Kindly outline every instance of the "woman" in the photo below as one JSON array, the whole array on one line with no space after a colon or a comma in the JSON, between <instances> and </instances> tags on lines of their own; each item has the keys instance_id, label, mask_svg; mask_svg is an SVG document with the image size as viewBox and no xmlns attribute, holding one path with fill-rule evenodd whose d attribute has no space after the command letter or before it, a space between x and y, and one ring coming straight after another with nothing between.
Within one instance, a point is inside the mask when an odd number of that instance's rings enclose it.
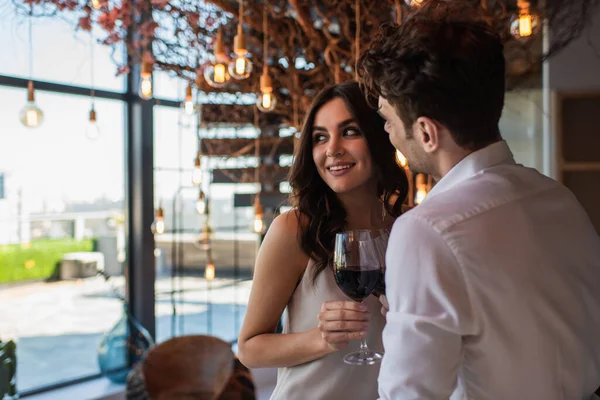
<instances>
[{"instance_id":1,"label":"woman","mask_svg":"<svg viewBox=\"0 0 600 400\"><path fill-rule=\"evenodd\" d=\"M384 130L384 121L367 103L357 83L351 82L328 87L318 94L306 116L290 176L294 209L277 217L273 222L257 255L253 286L246 315L239 339L239 356L242 363L251 368L279 367L278 380L272 399L292 400L299 399L375 399L377 395L377 378L379 366L350 366L343 363L349 341L368 336L369 347L382 352L381 335L384 324L377 299L372 296L361 305L349 299L335 284L331 267L336 233L351 229L389 229L400 212L408 185L404 171L395 163L395 151ZM284 334L274 333L285 308Z\"/></svg>"}]
</instances>

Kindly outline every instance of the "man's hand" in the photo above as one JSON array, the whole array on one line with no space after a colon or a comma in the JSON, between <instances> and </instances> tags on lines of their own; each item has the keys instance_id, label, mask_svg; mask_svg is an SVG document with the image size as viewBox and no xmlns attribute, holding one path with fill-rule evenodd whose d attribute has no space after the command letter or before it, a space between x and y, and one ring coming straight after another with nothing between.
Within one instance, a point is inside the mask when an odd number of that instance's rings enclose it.
<instances>
[{"instance_id":1,"label":"man's hand","mask_svg":"<svg viewBox=\"0 0 600 400\"><path fill-rule=\"evenodd\" d=\"M379 300L382 305L381 309L381 313L385 318L389 309L389 305L386 296L382 294L382 295L379 296Z\"/></svg>"}]
</instances>

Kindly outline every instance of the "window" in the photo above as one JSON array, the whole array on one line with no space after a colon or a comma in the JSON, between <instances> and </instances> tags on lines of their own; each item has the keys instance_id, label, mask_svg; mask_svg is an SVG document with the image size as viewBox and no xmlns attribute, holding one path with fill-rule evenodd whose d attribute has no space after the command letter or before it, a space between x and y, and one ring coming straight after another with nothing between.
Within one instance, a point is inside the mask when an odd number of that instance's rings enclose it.
<instances>
[{"instance_id":1,"label":"window","mask_svg":"<svg viewBox=\"0 0 600 400\"><path fill-rule=\"evenodd\" d=\"M0 136L0 174L4 176L4 194L0 204L0 339L16 338L18 367L17 382L20 393L75 379L98 374L98 348L104 334L114 326L122 315L123 272L125 257L125 222L124 105L121 101L96 99L101 135L96 141L85 136L90 99L86 97L36 91L36 102L44 113L43 125L33 130L21 125L18 116L26 96L26 90L0 86L0 108L2 112L3 132ZM100 270L110 277L107 281L96 273Z\"/></svg>"},{"instance_id":2,"label":"window","mask_svg":"<svg viewBox=\"0 0 600 400\"><path fill-rule=\"evenodd\" d=\"M210 218L209 222L214 232L210 250L215 265L215 278L211 282L204 277L209 256L207 249L200 239L207 216L198 214L196 207L200 188L192 184L192 173L197 152L197 139L195 122L186 127L179 126L179 109L159 106L154 108L155 122L155 200L163 207L166 229L165 234L156 235L157 277L155 288L156 296L157 342L176 336L187 334L208 334L220 337L228 341L236 341L249 294L250 279L258 242L258 235L249 232L252 219L252 209L234 209L233 204L235 192L256 192L256 185L215 184L210 182L211 178L210 170L218 166L234 166L245 160L219 160L212 157L202 157L203 180L202 189L209 200ZM210 134L218 134L217 129L212 129Z\"/></svg>"},{"instance_id":3,"label":"window","mask_svg":"<svg viewBox=\"0 0 600 400\"><path fill-rule=\"evenodd\" d=\"M61 18L32 18L32 57L29 53L29 17L17 11L12 0L0 0L0 55L0 75L29 78L29 68L31 63L33 79L86 87L91 86L91 71L90 32L75 29L77 17L61 12ZM110 47L95 43L93 47L94 57L94 83L96 88L121 92L125 91L125 81L123 77L116 77L117 66L114 61L121 63L124 55L118 50L114 52ZM95 40L102 38L101 31L94 31Z\"/></svg>"}]
</instances>

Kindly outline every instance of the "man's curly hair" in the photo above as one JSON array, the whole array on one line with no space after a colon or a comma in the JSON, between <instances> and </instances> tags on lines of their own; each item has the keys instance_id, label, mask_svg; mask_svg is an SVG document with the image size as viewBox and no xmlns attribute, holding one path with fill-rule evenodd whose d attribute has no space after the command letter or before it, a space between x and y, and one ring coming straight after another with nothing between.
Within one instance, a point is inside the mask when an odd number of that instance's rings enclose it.
<instances>
[{"instance_id":1,"label":"man's curly hair","mask_svg":"<svg viewBox=\"0 0 600 400\"><path fill-rule=\"evenodd\" d=\"M450 130L456 143L461 147L476 150L496 141L500 137L498 125L504 103L505 79L505 64L502 41L477 10L461 1L425 0L422 6L417 9L400 25L384 25L380 33L359 58L357 71L362 87L370 96L381 96L387 99L397 112L409 132L418 117L425 116L435 120Z\"/></svg>"}]
</instances>

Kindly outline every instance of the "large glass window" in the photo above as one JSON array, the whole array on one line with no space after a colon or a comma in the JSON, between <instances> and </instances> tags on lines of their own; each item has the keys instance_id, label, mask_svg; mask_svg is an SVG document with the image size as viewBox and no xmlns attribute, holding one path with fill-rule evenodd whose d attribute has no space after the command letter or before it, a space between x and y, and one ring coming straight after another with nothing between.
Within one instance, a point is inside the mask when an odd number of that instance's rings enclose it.
<instances>
[{"instance_id":1,"label":"large glass window","mask_svg":"<svg viewBox=\"0 0 600 400\"><path fill-rule=\"evenodd\" d=\"M86 97L36 91L36 102L44 113L43 125L34 129L25 128L19 121L19 112L26 100L26 90L0 86L0 104L2 127L0 138L0 173L3 177L0 201L0 329L0 340L16 339L18 368L17 381L19 391L24 392L99 373L99 348L104 334L113 328L122 315L122 300L124 283L125 241L125 223L124 104L119 101L95 99L101 134L95 141L86 136L90 99Z\"/></svg>"},{"instance_id":2,"label":"large glass window","mask_svg":"<svg viewBox=\"0 0 600 400\"><path fill-rule=\"evenodd\" d=\"M165 233L156 236L157 273L156 300L157 341L185 334L211 334L229 341L235 341L243 318L249 294L251 275L259 237L249 231L252 218L252 208L234 209L234 195L244 192L257 192L256 184L211 184L211 172L214 168L242 166L254 160L224 159L203 156L201 162L203 180L201 186L194 186L191 181L197 154L198 137L195 123L180 125L179 109L158 106L154 109L155 121L155 200L164 209ZM211 216L198 214L196 206L201 188L206 195ZM225 129L212 128L200 132L201 137L232 134ZM202 237L207 220L213 232L209 250ZM213 280L206 280L207 265L212 257L216 273Z\"/></svg>"},{"instance_id":3,"label":"large glass window","mask_svg":"<svg viewBox=\"0 0 600 400\"><path fill-rule=\"evenodd\" d=\"M93 46L94 84L96 88L122 92L126 89L124 77L116 77L117 67L115 61L121 65L124 53L118 48L115 52L112 48L97 43L97 39L103 39L105 35L99 30L94 31L94 41L90 37L90 32L73 29L77 24L77 17L64 12L60 13L61 18L32 18L32 55L29 54L29 17L15 8L15 2L8 0L0 0L0 55L0 75L30 78L30 65L33 73L33 79L86 87L92 85L91 46ZM18 6L26 10L25 2Z\"/></svg>"}]
</instances>

